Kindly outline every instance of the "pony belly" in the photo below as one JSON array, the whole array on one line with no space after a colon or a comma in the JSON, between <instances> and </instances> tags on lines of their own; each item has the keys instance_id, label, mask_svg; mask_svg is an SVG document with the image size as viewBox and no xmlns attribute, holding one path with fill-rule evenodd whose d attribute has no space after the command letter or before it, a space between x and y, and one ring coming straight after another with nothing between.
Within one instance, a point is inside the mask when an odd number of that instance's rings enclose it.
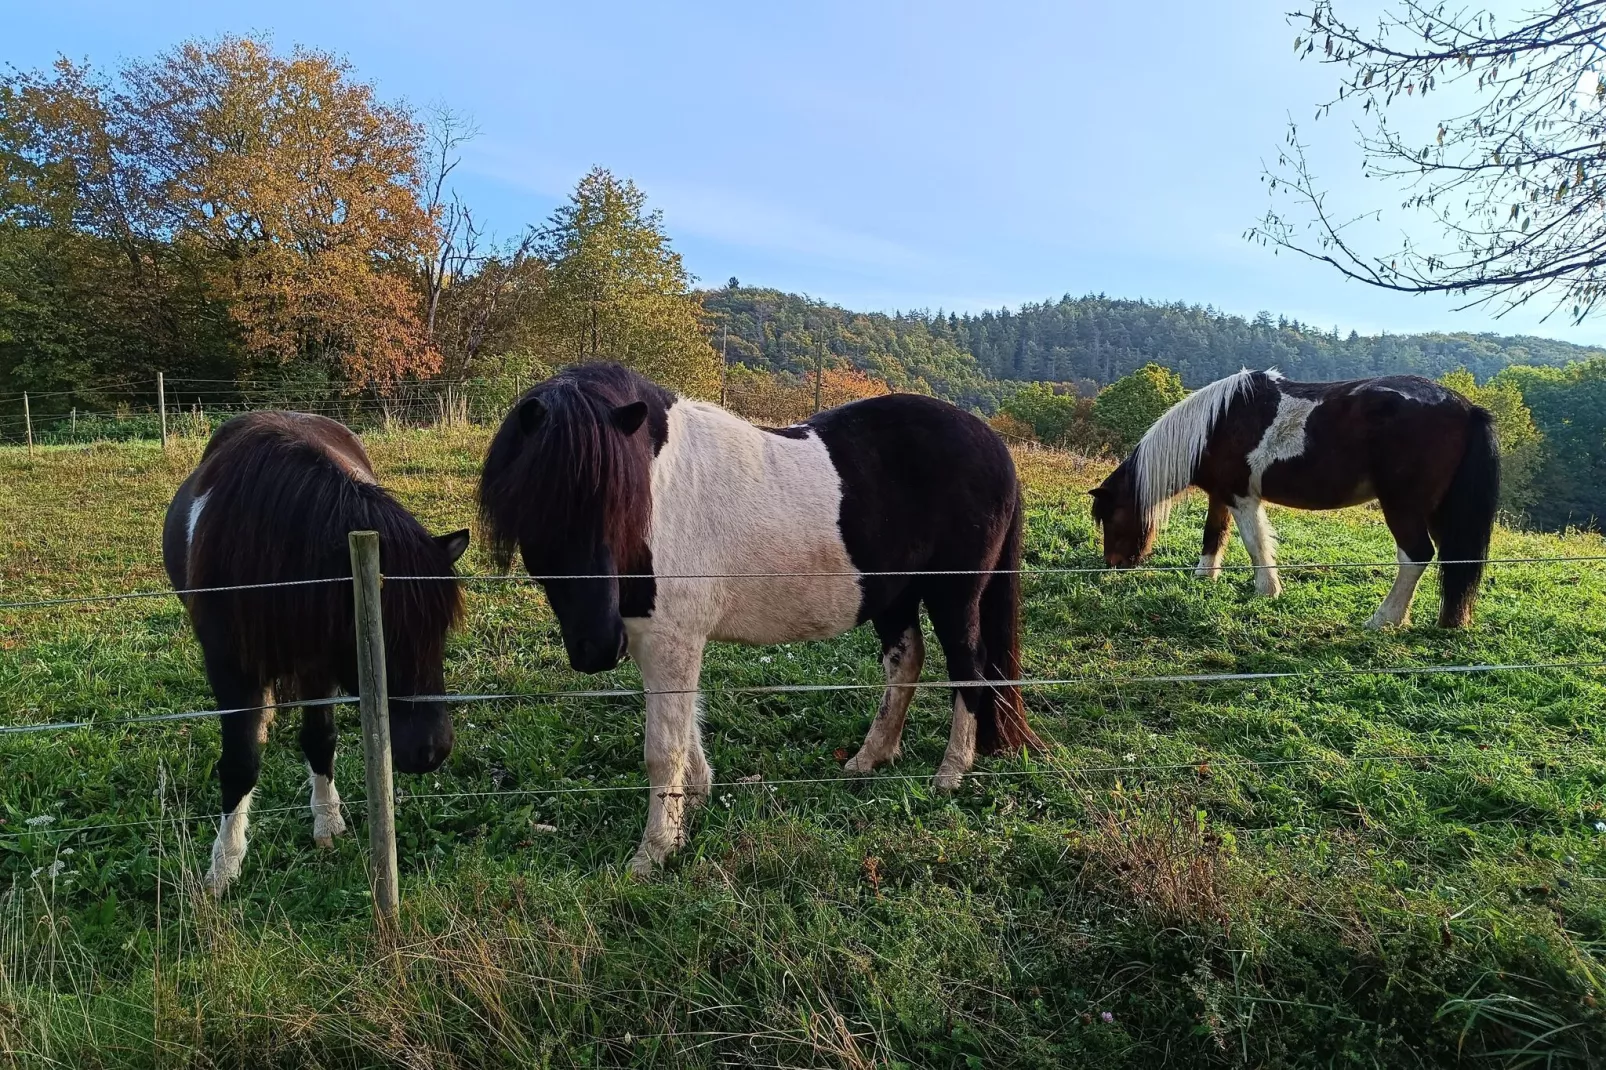
<instances>
[{"instance_id":1,"label":"pony belly","mask_svg":"<svg viewBox=\"0 0 1606 1070\"><path fill-rule=\"evenodd\" d=\"M851 630L857 623L862 594L856 576L827 576L793 577L727 581L727 598L723 613L710 632L711 639L761 645L829 638Z\"/></svg>"}]
</instances>

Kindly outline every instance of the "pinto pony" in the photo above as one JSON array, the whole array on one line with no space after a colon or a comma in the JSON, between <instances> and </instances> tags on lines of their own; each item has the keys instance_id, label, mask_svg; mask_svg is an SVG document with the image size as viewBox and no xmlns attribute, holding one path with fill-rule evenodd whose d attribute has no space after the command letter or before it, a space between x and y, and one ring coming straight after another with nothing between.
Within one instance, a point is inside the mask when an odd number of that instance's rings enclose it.
<instances>
[{"instance_id":1,"label":"pinto pony","mask_svg":"<svg viewBox=\"0 0 1606 1070\"><path fill-rule=\"evenodd\" d=\"M348 532L377 530L383 568L398 575L449 577L469 542L467 530L434 538L378 484L362 444L346 427L325 417L289 412L256 412L223 423L168 508L163 535L164 564L176 590L350 577ZM248 815L274 702L284 705L358 691L353 595L349 581L181 595L202 650L209 683L222 710L219 775L223 816L206 881L217 895L238 875L246 846ZM455 581L386 584L381 596L388 681L396 695L441 694L445 637L461 613L461 593ZM345 828L332 775L336 738L333 709L328 705L303 708L299 740L310 770L314 840L325 847ZM453 745L452 725L444 703L392 700L389 711L395 764L403 772L429 772L442 763Z\"/></svg>"},{"instance_id":2,"label":"pinto pony","mask_svg":"<svg viewBox=\"0 0 1606 1070\"><path fill-rule=\"evenodd\" d=\"M1160 417L1133 451L1093 494L1093 518L1103 526L1106 561L1113 567L1132 567L1147 558L1176 498L1191 485L1206 491L1209 503L1197 576L1217 577L1232 519L1255 566L1256 591L1271 597L1281 592L1275 557L1275 534L1266 519L1263 502L1310 510L1335 509L1377 500L1397 545L1398 575L1387 597L1367 623L1372 628L1407 625L1415 588L1437 549L1442 563L1440 627L1457 627L1470 622L1496 515L1500 476L1498 448L1490 414L1449 389L1419 376L1392 376L1333 383L1294 383L1274 372L1243 371L1195 391Z\"/></svg>"},{"instance_id":3,"label":"pinto pony","mask_svg":"<svg viewBox=\"0 0 1606 1070\"><path fill-rule=\"evenodd\" d=\"M627 651L640 667L646 692L645 758L651 784L646 831L629 868L647 874L684 840L686 810L705 799L714 778L702 748L696 694L704 645L709 639L764 644L831 637L869 620L881 641L888 686L862 747L846 769L864 773L896 756L912 691L925 657L918 612L924 603L953 681L1015 681L1019 672L1018 603L1023 509L1012 458L998 436L977 418L936 399L898 394L854 402L787 428L760 428L714 405L680 398L620 365L595 363L574 367L528 390L505 419L489 447L479 493L482 526L504 568L516 547L547 593L574 669L592 673L612 669ZM941 790L955 789L976 755L1042 745L1027 724L1017 685L955 687L951 735L934 783Z\"/></svg>"}]
</instances>

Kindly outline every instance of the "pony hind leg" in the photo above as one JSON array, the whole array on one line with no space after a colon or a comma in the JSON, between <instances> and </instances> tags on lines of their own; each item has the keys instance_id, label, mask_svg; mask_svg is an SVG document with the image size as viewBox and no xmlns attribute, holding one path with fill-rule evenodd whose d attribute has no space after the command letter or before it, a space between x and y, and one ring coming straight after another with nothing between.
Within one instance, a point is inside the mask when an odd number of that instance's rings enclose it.
<instances>
[{"instance_id":1,"label":"pony hind leg","mask_svg":"<svg viewBox=\"0 0 1606 1070\"><path fill-rule=\"evenodd\" d=\"M1219 577L1231 527L1231 513L1225 500L1212 495L1209 501L1204 527L1201 555L1195 574L1199 578L1215 579Z\"/></svg>"},{"instance_id":2,"label":"pony hind leg","mask_svg":"<svg viewBox=\"0 0 1606 1070\"><path fill-rule=\"evenodd\" d=\"M647 819L643 837L627 868L634 877L648 876L685 840L687 816L708 796L714 776L702 748L697 690L704 640L655 634L643 628L630 631L630 653L640 666L645 690L646 720L644 754L650 782Z\"/></svg>"},{"instance_id":3,"label":"pony hind leg","mask_svg":"<svg viewBox=\"0 0 1606 1070\"><path fill-rule=\"evenodd\" d=\"M303 707L299 741L308 765L311 795L310 806L313 818L313 837L316 845L325 848L332 847L334 837L345 833L346 827L341 810L341 800L332 778L337 739L334 710L331 706Z\"/></svg>"},{"instance_id":4,"label":"pony hind leg","mask_svg":"<svg viewBox=\"0 0 1606 1070\"><path fill-rule=\"evenodd\" d=\"M1255 568L1255 585L1257 594L1266 597L1278 597L1282 589L1276 565L1276 534L1266 516L1263 502L1255 497L1240 500L1231 507L1231 514L1238 526L1241 538Z\"/></svg>"},{"instance_id":5,"label":"pony hind leg","mask_svg":"<svg viewBox=\"0 0 1606 1070\"><path fill-rule=\"evenodd\" d=\"M943 650L949 679L957 683L982 680L985 659L980 640L980 585L970 582L966 591L955 590L948 584L950 591L928 599L927 604L935 634ZM983 713L981 703L987 703L986 716L993 716L993 693L989 687L967 687L953 688L953 712L948 746L935 774L933 785L938 792L947 793L958 789L963 777L973 766L977 750L978 716Z\"/></svg>"},{"instance_id":6,"label":"pony hind leg","mask_svg":"<svg viewBox=\"0 0 1606 1070\"><path fill-rule=\"evenodd\" d=\"M1388 502L1384 507L1385 519L1396 541L1399 570L1395 580L1383 602L1365 624L1369 629L1409 626L1411 605L1418 585L1434 556L1435 549L1425 517Z\"/></svg>"},{"instance_id":7,"label":"pony hind leg","mask_svg":"<svg viewBox=\"0 0 1606 1070\"><path fill-rule=\"evenodd\" d=\"M222 816L205 881L214 896L220 896L239 875L246 850L250 810L260 771L260 756L270 712L259 708L268 704L271 694L266 687L248 685L239 674L229 670L219 671L209 657L208 674L221 708L238 710L220 717L222 746L217 768L221 792Z\"/></svg>"},{"instance_id":8,"label":"pony hind leg","mask_svg":"<svg viewBox=\"0 0 1606 1070\"><path fill-rule=\"evenodd\" d=\"M916 691L910 685L918 680L923 666L925 651L918 615L918 599L910 605L900 606L874 619L875 629L882 642L882 665L888 682L878 711L859 750L843 767L847 773L869 773L879 765L897 758L901 749L901 738L908 710Z\"/></svg>"}]
</instances>

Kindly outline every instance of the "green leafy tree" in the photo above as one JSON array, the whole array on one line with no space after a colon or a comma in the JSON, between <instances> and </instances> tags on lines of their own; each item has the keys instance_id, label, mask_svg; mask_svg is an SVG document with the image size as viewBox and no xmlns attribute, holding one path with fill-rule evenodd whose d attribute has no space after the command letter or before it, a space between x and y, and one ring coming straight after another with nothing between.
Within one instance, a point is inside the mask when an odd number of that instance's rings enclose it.
<instances>
[{"instance_id":1,"label":"green leafy tree","mask_svg":"<svg viewBox=\"0 0 1606 1070\"><path fill-rule=\"evenodd\" d=\"M584 175L566 204L559 207L538 234L537 251L547 265L546 285L537 320L557 360L615 359L677 390L706 397L718 394L719 364L702 321L702 307L690 291L690 279L663 228L661 212L646 210L646 196L630 180L621 180L599 167Z\"/></svg>"},{"instance_id":2,"label":"green leafy tree","mask_svg":"<svg viewBox=\"0 0 1606 1070\"><path fill-rule=\"evenodd\" d=\"M1119 379L1099 393L1093 405L1093 418L1112 435L1118 449L1124 452L1130 450L1159 416L1185 397L1186 392L1177 373L1166 367L1150 362L1129 375Z\"/></svg>"},{"instance_id":3,"label":"green leafy tree","mask_svg":"<svg viewBox=\"0 0 1606 1070\"><path fill-rule=\"evenodd\" d=\"M1563 369L1516 366L1501 372L1489 385L1510 385L1519 390L1545 442L1542 460L1533 481L1528 515L1540 527L1557 528L1569 525L1599 528L1606 515L1606 357L1569 364Z\"/></svg>"},{"instance_id":4,"label":"green leafy tree","mask_svg":"<svg viewBox=\"0 0 1606 1070\"><path fill-rule=\"evenodd\" d=\"M1473 375L1464 369L1458 369L1442 376L1441 383L1489 411L1493 417L1501 453L1501 507L1511 514L1522 514L1528 511L1534 500L1534 480L1543 459L1545 442L1517 385L1509 379L1494 380L1480 386Z\"/></svg>"}]
</instances>

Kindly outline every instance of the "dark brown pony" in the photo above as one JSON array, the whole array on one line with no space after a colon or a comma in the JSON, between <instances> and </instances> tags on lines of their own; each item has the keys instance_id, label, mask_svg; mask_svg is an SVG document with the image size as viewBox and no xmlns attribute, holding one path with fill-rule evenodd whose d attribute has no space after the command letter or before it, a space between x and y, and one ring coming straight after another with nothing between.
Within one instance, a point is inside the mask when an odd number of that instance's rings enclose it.
<instances>
[{"instance_id":1,"label":"dark brown pony","mask_svg":"<svg viewBox=\"0 0 1606 1070\"><path fill-rule=\"evenodd\" d=\"M1405 625L1416 586L1438 548L1442 574L1439 625L1453 628L1470 622L1497 511L1500 479L1499 453L1490 414L1451 390L1420 376L1393 376L1333 383L1292 383L1274 372L1242 372L1197 390L1164 414L1145 435L1134 451L1092 494L1094 519L1103 526L1107 563L1128 568L1146 559L1175 499L1191 485L1207 492L1209 503L1198 576L1217 576L1233 518L1255 567L1257 591L1274 597L1281 588L1275 565L1275 536L1265 517L1263 501L1308 510L1335 509L1377 500L1396 543L1399 575L1368 627Z\"/></svg>"},{"instance_id":2,"label":"dark brown pony","mask_svg":"<svg viewBox=\"0 0 1606 1070\"><path fill-rule=\"evenodd\" d=\"M435 538L380 486L359 440L343 425L320 416L289 412L257 412L230 419L212 437L197 468L181 485L167 512L163 535L164 563L176 590L350 577L347 533L359 529L379 532L382 569L390 574L449 577L469 541L467 530ZM357 693L353 597L349 581L181 596L203 653L208 680L221 710L237 710L221 717L222 753L218 765L224 815L207 880L218 894L239 872L251 799L260 768L260 748L273 712L259 707ZM461 592L454 582L387 583L381 596L389 690L399 697L442 693L445 635L461 614ZM393 700L389 711L395 764L403 772L426 772L438 767L452 749L452 726L444 703ZM315 840L323 846L345 829L332 779L336 734L331 706L303 708L300 741L311 772Z\"/></svg>"}]
</instances>

